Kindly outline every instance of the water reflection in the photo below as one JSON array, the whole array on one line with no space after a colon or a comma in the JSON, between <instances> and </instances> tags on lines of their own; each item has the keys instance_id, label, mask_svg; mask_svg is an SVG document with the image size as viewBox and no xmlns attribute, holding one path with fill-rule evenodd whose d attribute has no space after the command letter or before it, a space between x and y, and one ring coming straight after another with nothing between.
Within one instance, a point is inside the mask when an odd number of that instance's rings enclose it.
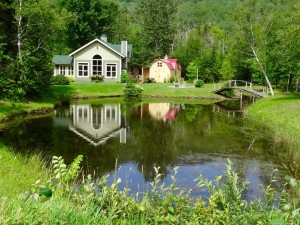
<instances>
[{"instance_id":1,"label":"water reflection","mask_svg":"<svg viewBox=\"0 0 300 225\"><path fill-rule=\"evenodd\" d=\"M126 143L126 130L121 124L121 109L120 104L106 104L101 106L81 105L75 105L71 108L73 123L69 125L69 129L76 134L91 144L95 146L106 143L107 140L120 134L120 143Z\"/></svg>"},{"instance_id":2,"label":"water reflection","mask_svg":"<svg viewBox=\"0 0 300 225\"><path fill-rule=\"evenodd\" d=\"M185 188L195 188L194 180L201 172L207 179L212 179L216 176L222 174L228 158L233 162L233 167L243 179L250 179L251 185L246 196L259 195L258 183L268 184L272 170L278 167L276 149L269 145L266 138L257 137L256 131L249 128L247 123L243 120L230 119L213 113L213 106L196 104L160 103L147 103L132 105L123 103L111 104L98 102L93 104L75 104L67 109L61 108L55 110L53 116L20 121L13 124L0 131L0 141L13 146L20 151L39 148L51 156L55 155L62 156L68 164L79 154L85 155L84 166L90 173L94 172L98 175L110 174L109 181L119 177L123 180L121 187L129 187L133 192L148 189L148 181L152 181L155 175L154 167L160 167L163 181L167 183L171 182L172 168L179 165L178 178L178 185ZM206 195L197 189L193 189L192 195ZM255 141L250 151L249 146L255 137Z\"/></svg>"}]
</instances>

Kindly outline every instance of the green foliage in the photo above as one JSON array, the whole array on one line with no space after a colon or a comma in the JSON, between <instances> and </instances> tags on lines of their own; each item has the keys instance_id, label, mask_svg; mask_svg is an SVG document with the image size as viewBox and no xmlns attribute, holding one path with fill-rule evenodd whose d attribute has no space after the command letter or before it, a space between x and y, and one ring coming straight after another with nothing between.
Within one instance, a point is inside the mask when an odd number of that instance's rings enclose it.
<instances>
[{"instance_id":1,"label":"green foliage","mask_svg":"<svg viewBox=\"0 0 300 225\"><path fill-rule=\"evenodd\" d=\"M228 161L224 175L216 177L214 181L208 181L201 176L195 180L197 188L208 190L210 194L206 200L191 198L189 190L183 190L176 186L177 167L171 175L172 182L169 186L165 186L161 179L163 175L160 167L155 167L153 180L150 184L152 188L148 192L135 196L130 195L128 189L119 190L120 179L114 181L111 185L107 185L107 176L96 179L90 175L79 177L81 155L68 168L61 157L53 157L51 181L48 187L43 186L39 180L33 185L29 195L25 195L27 202L20 202L20 199L1 198L0 224L34 224L43 223L50 224L63 223L82 224L86 223L95 224L196 224L298 224L299 218L298 197L289 195L286 191L282 198L282 208L277 208L274 204L274 199L270 202L265 202L260 199L248 202L242 197L247 188L248 181L242 181L232 169L232 163ZM292 178L288 178L289 184L291 188L298 190L298 182ZM69 173L74 177L81 178L69 180L63 179ZM273 197L274 192L267 187L265 194ZM287 206L290 202L296 204Z\"/></svg>"},{"instance_id":2,"label":"green foliage","mask_svg":"<svg viewBox=\"0 0 300 225\"><path fill-rule=\"evenodd\" d=\"M104 76L102 75L93 75L89 78L91 78L91 81L96 82L103 82Z\"/></svg>"},{"instance_id":3,"label":"green foliage","mask_svg":"<svg viewBox=\"0 0 300 225\"><path fill-rule=\"evenodd\" d=\"M70 84L70 80L62 74L55 76L52 77L51 82L52 85L68 85Z\"/></svg>"},{"instance_id":4,"label":"green foliage","mask_svg":"<svg viewBox=\"0 0 300 225\"><path fill-rule=\"evenodd\" d=\"M121 75L121 83L126 83L130 81L130 77L127 72L122 72Z\"/></svg>"},{"instance_id":5,"label":"green foliage","mask_svg":"<svg viewBox=\"0 0 300 225\"><path fill-rule=\"evenodd\" d=\"M83 155L78 155L71 164L68 169L67 173L65 177L65 181L70 182L70 181L74 181L74 179L78 176L81 169L80 164L81 163L83 159Z\"/></svg>"},{"instance_id":6,"label":"green foliage","mask_svg":"<svg viewBox=\"0 0 300 225\"><path fill-rule=\"evenodd\" d=\"M68 77L68 78L70 82L74 82L74 77Z\"/></svg>"},{"instance_id":7,"label":"green foliage","mask_svg":"<svg viewBox=\"0 0 300 225\"><path fill-rule=\"evenodd\" d=\"M195 79L197 74L196 75L197 65L196 67L195 63L192 62L188 65L187 70L187 75L186 75L189 80L193 80Z\"/></svg>"},{"instance_id":8,"label":"green foliage","mask_svg":"<svg viewBox=\"0 0 300 225\"><path fill-rule=\"evenodd\" d=\"M12 80L0 77L0 91L1 95L0 96L0 100L20 101L23 100L25 94L22 88L18 87L16 83Z\"/></svg>"},{"instance_id":9,"label":"green foliage","mask_svg":"<svg viewBox=\"0 0 300 225\"><path fill-rule=\"evenodd\" d=\"M195 87L199 88L204 86L204 81L202 80L197 80L195 83Z\"/></svg>"},{"instance_id":10,"label":"green foliage","mask_svg":"<svg viewBox=\"0 0 300 225\"><path fill-rule=\"evenodd\" d=\"M156 57L161 57L162 55L170 53L171 46L175 32L175 25L174 20L177 9L177 1L173 0L140 0L137 4L137 10L139 17L140 36L141 48L141 54L145 57L143 62L152 61Z\"/></svg>"},{"instance_id":11,"label":"green foliage","mask_svg":"<svg viewBox=\"0 0 300 225\"><path fill-rule=\"evenodd\" d=\"M222 76L222 80L230 80L234 77L235 73L236 72L234 68L232 68L231 64L228 58L227 58L223 60L221 70L220 68L220 73Z\"/></svg>"},{"instance_id":12,"label":"green foliage","mask_svg":"<svg viewBox=\"0 0 300 225\"><path fill-rule=\"evenodd\" d=\"M125 88L124 86L123 90L125 97L141 97L142 92L144 91L143 87L142 87L139 85L133 84L131 81L130 83L126 83Z\"/></svg>"},{"instance_id":13,"label":"green foliage","mask_svg":"<svg viewBox=\"0 0 300 225\"><path fill-rule=\"evenodd\" d=\"M75 0L69 0L65 1L59 1L61 5L61 8L67 10L71 15L71 16L67 23L65 32L63 33L65 36L65 40L69 48L74 50L81 47L95 38L100 36L105 33L109 35L111 31L110 29L119 14L119 5L116 1L110 0L89 0L85 1Z\"/></svg>"}]
</instances>

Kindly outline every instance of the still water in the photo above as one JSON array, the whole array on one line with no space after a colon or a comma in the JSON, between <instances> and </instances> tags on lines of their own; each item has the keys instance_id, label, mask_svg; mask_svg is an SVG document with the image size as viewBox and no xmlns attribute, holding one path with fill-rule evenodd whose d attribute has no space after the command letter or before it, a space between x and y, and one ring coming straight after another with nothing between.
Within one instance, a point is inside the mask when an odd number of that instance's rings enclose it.
<instances>
[{"instance_id":1,"label":"still water","mask_svg":"<svg viewBox=\"0 0 300 225\"><path fill-rule=\"evenodd\" d=\"M228 159L232 161L234 169L242 179L251 181L245 196L247 200L262 195L259 185L268 185L271 179L272 172L280 166L279 157L275 148L269 138L263 137L260 130L243 118L237 101L238 107L234 108L235 103L206 105L200 103L195 104L163 102L155 103L140 103L136 104L113 100L99 101L74 104L67 108L56 108L52 114L35 118L17 120L0 130L0 141L8 145L13 146L21 152L27 152L33 149L38 149L49 156L62 156L68 164L79 154L84 155L84 167L87 172L98 176L109 175L108 182L110 183L115 179L121 178L122 182L119 189L130 188L133 193L148 190L155 175L154 167L159 167L162 174L162 182L169 185L174 167L178 167L177 180L177 185L183 188L192 189L191 196L207 196L206 192L196 188L194 179L201 174L207 179L212 180L217 176L222 175Z\"/></svg>"}]
</instances>

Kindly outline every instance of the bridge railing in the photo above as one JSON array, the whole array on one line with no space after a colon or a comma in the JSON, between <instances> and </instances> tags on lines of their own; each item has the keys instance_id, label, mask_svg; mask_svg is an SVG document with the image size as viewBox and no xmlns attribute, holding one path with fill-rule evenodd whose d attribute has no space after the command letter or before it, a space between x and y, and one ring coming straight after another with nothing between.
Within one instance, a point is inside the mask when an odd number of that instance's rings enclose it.
<instances>
[{"instance_id":1,"label":"bridge railing","mask_svg":"<svg viewBox=\"0 0 300 225\"><path fill-rule=\"evenodd\" d=\"M262 92L268 95L269 93L269 88L265 86L257 84L252 83L252 82L241 80L231 80L223 82L214 85L214 90L215 90L228 87L238 87L246 89L251 90Z\"/></svg>"}]
</instances>

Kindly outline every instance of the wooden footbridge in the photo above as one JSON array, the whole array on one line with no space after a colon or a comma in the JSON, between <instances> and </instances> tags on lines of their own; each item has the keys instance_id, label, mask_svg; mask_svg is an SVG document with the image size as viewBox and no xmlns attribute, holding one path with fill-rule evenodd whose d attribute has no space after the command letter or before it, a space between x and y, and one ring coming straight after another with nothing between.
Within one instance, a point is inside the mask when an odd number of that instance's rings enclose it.
<instances>
[{"instance_id":1,"label":"wooden footbridge","mask_svg":"<svg viewBox=\"0 0 300 225\"><path fill-rule=\"evenodd\" d=\"M267 87L260 85L254 84L251 82L240 80L230 80L223 83L219 83L214 85L214 90L212 93L223 96L228 98L228 97L232 98L232 97L227 95L226 92L231 91L236 91L240 92L240 97L242 97L244 91L250 94L254 97L259 97L263 98L268 97L268 95L269 91Z\"/></svg>"}]
</instances>

